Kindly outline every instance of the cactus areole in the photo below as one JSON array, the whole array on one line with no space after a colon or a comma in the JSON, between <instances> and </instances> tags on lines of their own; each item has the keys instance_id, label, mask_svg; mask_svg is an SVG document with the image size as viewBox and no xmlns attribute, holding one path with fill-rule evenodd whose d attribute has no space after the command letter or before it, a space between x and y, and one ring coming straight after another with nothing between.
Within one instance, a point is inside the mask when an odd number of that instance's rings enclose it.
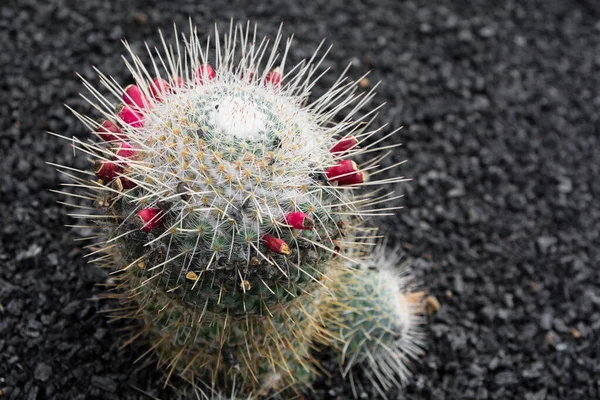
<instances>
[{"instance_id":1,"label":"cactus areole","mask_svg":"<svg viewBox=\"0 0 600 400\"><path fill-rule=\"evenodd\" d=\"M101 89L83 80L92 95L85 98L102 114L90 117L75 113L94 135L93 140L68 139L93 160L95 179L75 177L75 185L96 201L98 212L79 216L94 221L104 235L97 251L108 268L118 271L117 287L125 293L121 300L132 305L134 311L115 310L116 317L141 319L155 339L153 349L172 374L190 372L216 383L236 370L253 391L267 384L288 387L309 381L313 369L309 360L310 336L318 322L314 315L316 294L326 285L328 270L337 268L331 259L347 259L343 249L368 243L373 231L360 226L364 217L381 214L382 193L374 190L402 181L401 177L382 179L375 174L384 155L378 154L380 139L371 138L380 131L369 127L375 111L358 113L373 99L374 92L357 93L357 81L341 77L317 99L308 98L321 75L319 67L324 57L319 47L312 58L290 67L287 61L292 42L277 34L272 42L257 39L254 27L234 25L223 38L217 30L208 43L201 43L195 28L173 47L165 43L165 51L146 66L126 43L130 56L128 66L134 82L124 86L100 72ZM73 168L65 171L73 177Z\"/></svg>"}]
</instances>

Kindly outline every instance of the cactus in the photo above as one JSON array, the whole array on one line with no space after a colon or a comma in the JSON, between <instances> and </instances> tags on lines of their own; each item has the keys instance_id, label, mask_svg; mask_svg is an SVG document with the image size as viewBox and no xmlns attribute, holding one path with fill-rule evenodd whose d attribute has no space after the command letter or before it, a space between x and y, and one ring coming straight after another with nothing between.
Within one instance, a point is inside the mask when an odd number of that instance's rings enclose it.
<instances>
[{"instance_id":1,"label":"cactus","mask_svg":"<svg viewBox=\"0 0 600 400\"><path fill-rule=\"evenodd\" d=\"M239 393L261 395L277 391L296 392L310 383L316 370L310 350L319 337L332 336L323 327L318 297L336 277L360 292L357 272L346 278L351 249L364 247L365 238L373 237L373 229L362 226L366 217L385 213L395 207L376 208L391 195L381 195L377 188L404 180L400 177L377 180L372 177L399 164L378 169L385 156L377 145L398 130L376 140L370 139L382 129L369 128L379 107L363 114L362 109L373 99L375 92L357 93L359 79L350 82L343 73L330 89L310 103L309 96L320 76L319 68L328 50L321 56L321 45L310 59L289 69L285 62L293 40L288 39L280 56L281 30L272 42L257 39L256 27L232 26L222 39L215 26L214 51L200 41L195 27L174 46L166 44L147 68L126 42L129 58L126 63L136 83L125 87L98 71L102 90L83 80L92 97L86 99L103 117L99 121L72 110L94 135L94 140L69 139L76 149L90 156L94 173L63 167L81 193L65 192L70 196L93 200L97 211L74 214L100 229L93 252L102 265L114 271L114 288L106 297L118 298L123 305L111 313L114 319L138 319L144 327L129 340L145 337L150 341L148 353L154 353L170 377L173 373L228 389L233 381L244 382ZM376 156L360 165L356 163L374 151Z\"/></svg>"},{"instance_id":2,"label":"cactus","mask_svg":"<svg viewBox=\"0 0 600 400\"><path fill-rule=\"evenodd\" d=\"M401 257L386 253L386 247L382 244L365 257L353 256L360 263L356 266L345 269L339 268L330 274L331 282L328 286L332 295L324 295L319 306L319 314L322 319L325 343L338 350L337 357L343 376L351 375L356 366L363 365L363 372L384 398L385 392L394 386L399 387L404 384L409 374L408 363L422 353L423 344L421 326L421 294L414 291L414 285L409 275L406 263L400 263Z\"/></svg>"}]
</instances>

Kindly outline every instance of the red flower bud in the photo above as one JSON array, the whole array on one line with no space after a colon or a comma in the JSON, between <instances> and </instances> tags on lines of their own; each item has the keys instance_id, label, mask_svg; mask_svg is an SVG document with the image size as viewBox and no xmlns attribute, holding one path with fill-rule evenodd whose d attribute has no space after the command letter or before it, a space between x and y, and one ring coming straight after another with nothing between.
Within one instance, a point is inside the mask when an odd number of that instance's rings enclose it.
<instances>
[{"instance_id":1,"label":"red flower bud","mask_svg":"<svg viewBox=\"0 0 600 400\"><path fill-rule=\"evenodd\" d=\"M200 84L202 84L210 81L214 79L215 75L215 71L214 70L210 64L203 64L198 68L197 75Z\"/></svg>"},{"instance_id":2,"label":"red flower bud","mask_svg":"<svg viewBox=\"0 0 600 400\"><path fill-rule=\"evenodd\" d=\"M121 110L119 111L118 116L124 123L129 125L134 128L138 128L143 126L143 120L141 114L135 111L129 106L123 106Z\"/></svg>"},{"instance_id":3,"label":"red flower bud","mask_svg":"<svg viewBox=\"0 0 600 400\"><path fill-rule=\"evenodd\" d=\"M182 88L186 86L186 83L184 79L180 77L175 77L173 81L173 84L175 87Z\"/></svg>"},{"instance_id":4,"label":"red flower bud","mask_svg":"<svg viewBox=\"0 0 600 400\"><path fill-rule=\"evenodd\" d=\"M264 83L265 83L265 86L271 85L277 88L281 87L281 73L279 72L279 68L275 68L275 69L271 71L266 75Z\"/></svg>"},{"instance_id":5,"label":"red flower bud","mask_svg":"<svg viewBox=\"0 0 600 400\"><path fill-rule=\"evenodd\" d=\"M288 255L291 253L289 247L285 241L281 239L274 237L270 235L263 236L263 241L268 249L276 253L281 254Z\"/></svg>"},{"instance_id":6,"label":"red flower bud","mask_svg":"<svg viewBox=\"0 0 600 400\"><path fill-rule=\"evenodd\" d=\"M104 120L97 129L98 135L102 140L107 141L115 141L120 139L125 136L117 125L112 122L108 120Z\"/></svg>"},{"instance_id":7,"label":"red flower bud","mask_svg":"<svg viewBox=\"0 0 600 400\"><path fill-rule=\"evenodd\" d=\"M133 158L135 151L127 142L121 142L116 152L117 159L118 158L124 158L126 159Z\"/></svg>"},{"instance_id":8,"label":"red flower bud","mask_svg":"<svg viewBox=\"0 0 600 400\"><path fill-rule=\"evenodd\" d=\"M115 190L119 192L121 192L126 189L130 189L136 186L136 184L125 177L123 176L122 176L117 178L111 183L111 187Z\"/></svg>"},{"instance_id":9,"label":"red flower bud","mask_svg":"<svg viewBox=\"0 0 600 400\"><path fill-rule=\"evenodd\" d=\"M122 96L124 103L134 108L142 109L147 107L149 103L146 97L139 87L135 85L130 85L126 87Z\"/></svg>"},{"instance_id":10,"label":"red flower bud","mask_svg":"<svg viewBox=\"0 0 600 400\"><path fill-rule=\"evenodd\" d=\"M164 98L164 96L168 93L169 87L168 83L164 80L160 78L154 78L150 85L150 90L152 95L155 100L160 101Z\"/></svg>"},{"instance_id":11,"label":"red flower bud","mask_svg":"<svg viewBox=\"0 0 600 400\"><path fill-rule=\"evenodd\" d=\"M94 171L97 177L105 182L109 182L116 178L121 171L121 167L113 162L104 160L100 160L95 163L94 167Z\"/></svg>"},{"instance_id":12,"label":"red flower bud","mask_svg":"<svg viewBox=\"0 0 600 400\"><path fill-rule=\"evenodd\" d=\"M350 137L343 138L330 149L330 153L341 153L350 150L355 147L358 143L358 139L357 138L353 136L348 136Z\"/></svg>"},{"instance_id":13,"label":"red flower bud","mask_svg":"<svg viewBox=\"0 0 600 400\"><path fill-rule=\"evenodd\" d=\"M149 232L158 225L161 218L162 217L160 208L146 208L139 211L136 216L141 222L141 230L145 232Z\"/></svg>"},{"instance_id":14,"label":"red flower bud","mask_svg":"<svg viewBox=\"0 0 600 400\"><path fill-rule=\"evenodd\" d=\"M367 179L367 174L364 172L356 172L354 174L342 177L336 180L336 182L340 185L346 185L359 184L364 183Z\"/></svg>"},{"instance_id":15,"label":"red flower bud","mask_svg":"<svg viewBox=\"0 0 600 400\"><path fill-rule=\"evenodd\" d=\"M351 175L351 173L358 170L358 166L354 161L350 160L342 160L335 165L329 168L325 171L328 179L334 181L338 180L342 177Z\"/></svg>"},{"instance_id":16,"label":"red flower bud","mask_svg":"<svg viewBox=\"0 0 600 400\"><path fill-rule=\"evenodd\" d=\"M314 226L314 221L306 214L302 212L291 212L286 215L285 218L286 223L296 229L303 230L312 229Z\"/></svg>"},{"instance_id":17,"label":"red flower bud","mask_svg":"<svg viewBox=\"0 0 600 400\"><path fill-rule=\"evenodd\" d=\"M130 189L136 186L137 184L127 178L123 176L120 177L116 179L120 180L121 184L124 189Z\"/></svg>"}]
</instances>

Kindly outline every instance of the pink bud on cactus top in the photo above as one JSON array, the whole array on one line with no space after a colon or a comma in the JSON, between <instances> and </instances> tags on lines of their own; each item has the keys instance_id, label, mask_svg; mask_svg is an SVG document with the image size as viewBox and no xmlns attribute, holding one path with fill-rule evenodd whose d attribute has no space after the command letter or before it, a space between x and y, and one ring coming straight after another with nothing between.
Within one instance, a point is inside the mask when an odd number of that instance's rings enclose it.
<instances>
[{"instance_id":1,"label":"pink bud on cactus top","mask_svg":"<svg viewBox=\"0 0 600 400\"><path fill-rule=\"evenodd\" d=\"M126 87L122 96L124 103L134 108L142 109L148 106L148 101L146 97L138 86L134 85L130 85Z\"/></svg>"},{"instance_id":2,"label":"pink bud on cactus top","mask_svg":"<svg viewBox=\"0 0 600 400\"><path fill-rule=\"evenodd\" d=\"M141 114L135 111L129 106L125 105L118 113L119 118L126 124L134 128L139 128L143 126L143 120Z\"/></svg>"},{"instance_id":3,"label":"pink bud on cactus top","mask_svg":"<svg viewBox=\"0 0 600 400\"><path fill-rule=\"evenodd\" d=\"M168 93L169 87L168 83L165 80L161 78L154 78L150 85L150 91L152 95L153 98L158 101L161 101L164 96Z\"/></svg>"},{"instance_id":4,"label":"pink bud on cactus top","mask_svg":"<svg viewBox=\"0 0 600 400\"><path fill-rule=\"evenodd\" d=\"M199 67L199 68L197 72L197 76L201 84L211 81L215 76L215 72L211 65L209 64L204 64Z\"/></svg>"},{"instance_id":5,"label":"pink bud on cactus top","mask_svg":"<svg viewBox=\"0 0 600 400\"><path fill-rule=\"evenodd\" d=\"M279 70L279 68L275 68L275 69L271 71L266 75L265 80L265 86L270 85L275 86L273 87L279 88L281 85L281 74Z\"/></svg>"},{"instance_id":6,"label":"pink bud on cactus top","mask_svg":"<svg viewBox=\"0 0 600 400\"><path fill-rule=\"evenodd\" d=\"M338 142L330 149L330 153L341 153L350 150L355 147L358 143L358 142L357 138L353 136L352 136L347 137L342 139Z\"/></svg>"},{"instance_id":7,"label":"pink bud on cactus top","mask_svg":"<svg viewBox=\"0 0 600 400\"><path fill-rule=\"evenodd\" d=\"M312 229L314 226L314 221L306 214L302 212L291 212L286 215L285 218L286 223L296 229L303 230Z\"/></svg>"},{"instance_id":8,"label":"pink bud on cactus top","mask_svg":"<svg viewBox=\"0 0 600 400\"><path fill-rule=\"evenodd\" d=\"M263 236L263 241L267 248L272 251L279 254L289 255L290 251L289 247L285 241L270 235Z\"/></svg>"},{"instance_id":9,"label":"pink bud on cactus top","mask_svg":"<svg viewBox=\"0 0 600 400\"><path fill-rule=\"evenodd\" d=\"M160 213L162 209L158 208L146 208L139 211L136 215L142 223L142 227L140 229L145 232L149 232L158 225L161 217Z\"/></svg>"},{"instance_id":10,"label":"pink bud on cactus top","mask_svg":"<svg viewBox=\"0 0 600 400\"><path fill-rule=\"evenodd\" d=\"M329 168L325 171L328 179L332 181L338 180L342 177L351 175L351 173L356 172L358 168L357 164L351 160L342 160L335 165Z\"/></svg>"},{"instance_id":11,"label":"pink bud on cactus top","mask_svg":"<svg viewBox=\"0 0 600 400\"><path fill-rule=\"evenodd\" d=\"M136 183L125 177L122 176L116 179L119 179L124 189L130 189L136 186Z\"/></svg>"},{"instance_id":12,"label":"pink bud on cactus top","mask_svg":"<svg viewBox=\"0 0 600 400\"><path fill-rule=\"evenodd\" d=\"M135 151L132 147L131 145L126 142L121 142L116 152L117 159L118 158L129 159L134 157Z\"/></svg>"},{"instance_id":13,"label":"pink bud on cactus top","mask_svg":"<svg viewBox=\"0 0 600 400\"><path fill-rule=\"evenodd\" d=\"M111 181L116 178L121 171L121 167L113 162L104 160L100 160L95 163L94 170L95 173L98 178L106 182Z\"/></svg>"},{"instance_id":14,"label":"pink bud on cactus top","mask_svg":"<svg viewBox=\"0 0 600 400\"><path fill-rule=\"evenodd\" d=\"M359 184L364 183L367 179L367 175L366 173L361 171L347 176L341 177L335 181L340 185L348 185Z\"/></svg>"},{"instance_id":15,"label":"pink bud on cactus top","mask_svg":"<svg viewBox=\"0 0 600 400\"><path fill-rule=\"evenodd\" d=\"M186 83L184 79L180 77L173 78L172 85L178 88L184 88L186 85Z\"/></svg>"},{"instance_id":16,"label":"pink bud on cactus top","mask_svg":"<svg viewBox=\"0 0 600 400\"><path fill-rule=\"evenodd\" d=\"M121 130L117 125L112 122L108 120L104 120L101 124L97 129L98 134L100 138L104 141L115 141L121 139L124 135Z\"/></svg>"}]
</instances>

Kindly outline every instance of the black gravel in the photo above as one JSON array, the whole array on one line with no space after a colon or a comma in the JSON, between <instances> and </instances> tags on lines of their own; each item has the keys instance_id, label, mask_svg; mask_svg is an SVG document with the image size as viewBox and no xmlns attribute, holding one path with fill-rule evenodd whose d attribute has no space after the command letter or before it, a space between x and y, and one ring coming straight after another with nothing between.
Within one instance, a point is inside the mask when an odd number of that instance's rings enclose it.
<instances>
[{"instance_id":1,"label":"black gravel","mask_svg":"<svg viewBox=\"0 0 600 400\"><path fill-rule=\"evenodd\" d=\"M335 45L326 64L338 73L351 60L356 65L349 71L353 78L372 68L371 83L383 79L377 100L388 103L377 122L405 127L398 136L405 144L393 158L409 160L401 174L415 179L398 186L405 209L382 223L384 230L411 255L424 288L438 299L442 308L427 320L428 354L415 368L415 377L403 394L390 394L390 398L425 399L512 399L539 400L600 398L600 203L600 7L596 1L551 0L325 1L308 5L295 1L224 4L220 1L3 0L0 6L0 335L0 390L8 399L129 399L170 398L153 367L132 363L146 349L140 345L119 350L121 325L109 325L100 312L111 305L97 300L106 274L82 260L84 243L73 241L84 234L62 226L73 223L51 189L66 181L44 161L85 167L85 157L73 158L68 143L46 134L45 130L82 137L88 134L62 104L89 111L77 94L84 89L73 71L93 80L92 64L125 83L130 79L120 59L123 37L140 49L144 40L158 44L157 28L170 32L173 21L183 28L191 15L202 31L208 31L214 21L227 25L229 19L258 21L262 33L273 35L283 20L285 34L296 32L297 43L292 56L297 60L308 55L324 36ZM335 376L315 381L314 399L346 399L352 396L349 385ZM376 398L368 387L360 398Z\"/></svg>"}]
</instances>

